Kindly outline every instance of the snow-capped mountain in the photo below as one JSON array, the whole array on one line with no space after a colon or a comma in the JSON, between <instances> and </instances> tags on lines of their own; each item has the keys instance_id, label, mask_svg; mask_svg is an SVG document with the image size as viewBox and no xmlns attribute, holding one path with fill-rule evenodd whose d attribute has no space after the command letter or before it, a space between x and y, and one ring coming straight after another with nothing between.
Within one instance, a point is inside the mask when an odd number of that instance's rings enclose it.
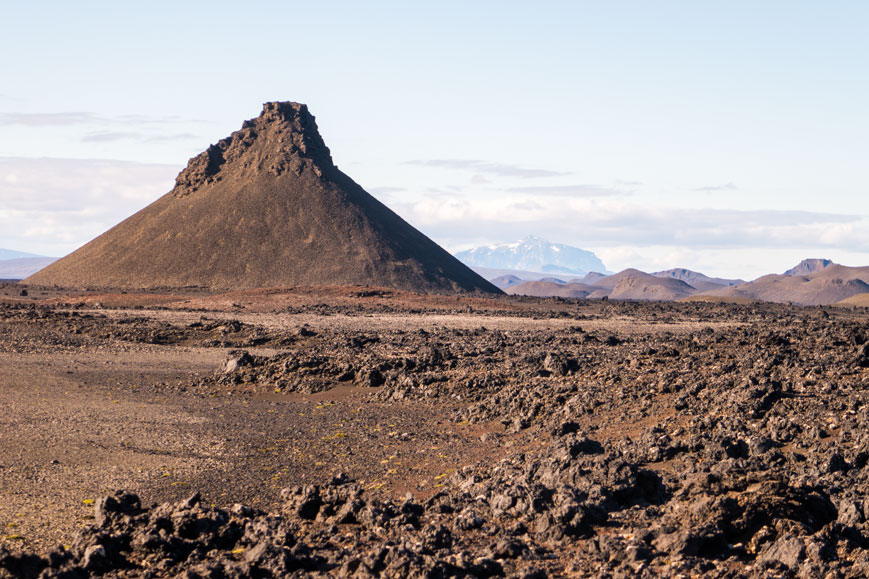
<instances>
[{"instance_id":1,"label":"snow-capped mountain","mask_svg":"<svg viewBox=\"0 0 869 579\"><path fill-rule=\"evenodd\" d=\"M581 274L592 272L606 272L605 265L593 252L558 243L554 243L535 236L529 236L517 242L488 245L456 253L455 257L469 266L497 269L519 270L533 272Z\"/></svg>"}]
</instances>

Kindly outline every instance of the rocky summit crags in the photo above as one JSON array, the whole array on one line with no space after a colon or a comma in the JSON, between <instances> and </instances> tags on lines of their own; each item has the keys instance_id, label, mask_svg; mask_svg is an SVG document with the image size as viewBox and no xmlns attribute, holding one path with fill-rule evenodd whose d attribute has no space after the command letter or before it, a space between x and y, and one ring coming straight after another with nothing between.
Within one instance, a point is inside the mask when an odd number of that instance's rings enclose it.
<instances>
[{"instance_id":1,"label":"rocky summit crags","mask_svg":"<svg viewBox=\"0 0 869 579\"><path fill-rule=\"evenodd\" d=\"M289 102L266 103L261 116L243 123L242 128L189 161L187 168L178 175L174 190L73 253L27 279L27 283L73 287L149 288L198 286L217 289L358 284L375 285L429 293L481 292L498 293L496 289L373 197L335 166L307 105Z\"/></svg>"},{"instance_id":2,"label":"rocky summit crags","mask_svg":"<svg viewBox=\"0 0 869 579\"><path fill-rule=\"evenodd\" d=\"M290 170L298 178L307 167L321 178L326 171L336 170L330 152L319 133L314 117L310 114L306 105L292 102L265 103L261 117L243 122L241 130L220 141L189 161L187 168L178 175L174 192L176 196L184 196L204 186L218 182L227 177L252 177L264 171L277 177Z\"/></svg>"}]
</instances>

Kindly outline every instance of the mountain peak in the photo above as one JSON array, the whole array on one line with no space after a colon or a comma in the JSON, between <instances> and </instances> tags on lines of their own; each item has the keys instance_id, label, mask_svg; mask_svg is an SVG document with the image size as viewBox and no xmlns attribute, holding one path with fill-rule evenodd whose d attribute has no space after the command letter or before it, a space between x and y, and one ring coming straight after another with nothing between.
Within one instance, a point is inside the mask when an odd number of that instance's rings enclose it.
<instances>
[{"instance_id":1,"label":"mountain peak","mask_svg":"<svg viewBox=\"0 0 869 579\"><path fill-rule=\"evenodd\" d=\"M186 168L178 175L173 193L180 198L222 180L228 176L242 176L265 172L278 176L288 171L298 176L307 169L319 177L335 168L330 152L318 130L315 118L309 111L307 105L295 102L268 102L263 104L263 110L259 117L245 121L240 130L210 146L202 153L190 159Z\"/></svg>"},{"instance_id":2,"label":"mountain peak","mask_svg":"<svg viewBox=\"0 0 869 579\"><path fill-rule=\"evenodd\" d=\"M811 258L803 260L796 266L784 272L784 275L789 276L801 276L816 273L834 264L833 260L822 258Z\"/></svg>"},{"instance_id":3,"label":"mountain peak","mask_svg":"<svg viewBox=\"0 0 869 579\"><path fill-rule=\"evenodd\" d=\"M172 191L76 251L34 275L29 282L70 287L149 288L195 286L222 289L365 284L432 293L498 292L497 288L484 280L369 194L334 165L314 119L304 104L289 102L266 103L261 114L190 161Z\"/></svg>"},{"instance_id":4,"label":"mountain peak","mask_svg":"<svg viewBox=\"0 0 869 579\"><path fill-rule=\"evenodd\" d=\"M558 243L553 243L540 237L529 235L517 242L494 244L460 252L455 255L458 259L469 266L495 269L516 270L554 274L573 275L582 274L592 271L604 271L606 268L599 258L590 251Z\"/></svg>"}]
</instances>

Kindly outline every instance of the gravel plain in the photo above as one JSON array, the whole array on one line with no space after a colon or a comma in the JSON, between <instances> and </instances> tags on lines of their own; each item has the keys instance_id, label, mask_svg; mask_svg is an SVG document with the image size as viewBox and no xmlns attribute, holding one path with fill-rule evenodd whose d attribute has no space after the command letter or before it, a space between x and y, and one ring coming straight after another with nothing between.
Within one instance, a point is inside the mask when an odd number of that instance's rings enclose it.
<instances>
[{"instance_id":1,"label":"gravel plain","mask_svg":"<svg viewBox=\"0 0 869 579\"><path fill-rule=\"evenodd\" d=\"M7 284L0 293L0 576L127 577L365 576L858 577L869 574L869 404L869 328L866 310L761 304L647 303L515 298L444 298L362 288L260 292L165 294L66 293L50 288L31 288L26 297Z\"/></svg>"}]
</instances>

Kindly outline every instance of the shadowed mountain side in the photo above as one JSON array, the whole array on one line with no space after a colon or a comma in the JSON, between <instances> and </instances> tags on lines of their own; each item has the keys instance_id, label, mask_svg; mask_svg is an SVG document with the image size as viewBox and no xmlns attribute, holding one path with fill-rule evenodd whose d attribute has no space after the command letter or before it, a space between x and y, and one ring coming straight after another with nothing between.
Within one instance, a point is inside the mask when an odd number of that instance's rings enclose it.
<instances>
[{"instance_id":1,"label":"shadowed mountain side","mask_svg":"<svg viewBox=\"0 0 869 579\"><path fill-rule=\"evenodd\" d=\"M869 292L869 267L850 267L832 264L811 275L799 275L771 274L741 285L707 292L703 295L729 297L738 297L783 303L793 303L803 305L828 305L836 303L858 294Z\"/></svg>"},{"instance_id":2,"label":"shadowed mountain side","mask_svg":"<svg viewBox=\"0 0 869 579\"><path fill-rule=\"evenodd\" d=\"M174 190L86 245L25 281L45 285L137 288L200 286L217 289L354 284L368 284L429 293L481 292L500 293L499 289L487 282L362 189L335 166L306 106L298 103L267 103L260 117L245 122L240 130L191 160L177 178Z\"/></svg>"}]
</instances>

